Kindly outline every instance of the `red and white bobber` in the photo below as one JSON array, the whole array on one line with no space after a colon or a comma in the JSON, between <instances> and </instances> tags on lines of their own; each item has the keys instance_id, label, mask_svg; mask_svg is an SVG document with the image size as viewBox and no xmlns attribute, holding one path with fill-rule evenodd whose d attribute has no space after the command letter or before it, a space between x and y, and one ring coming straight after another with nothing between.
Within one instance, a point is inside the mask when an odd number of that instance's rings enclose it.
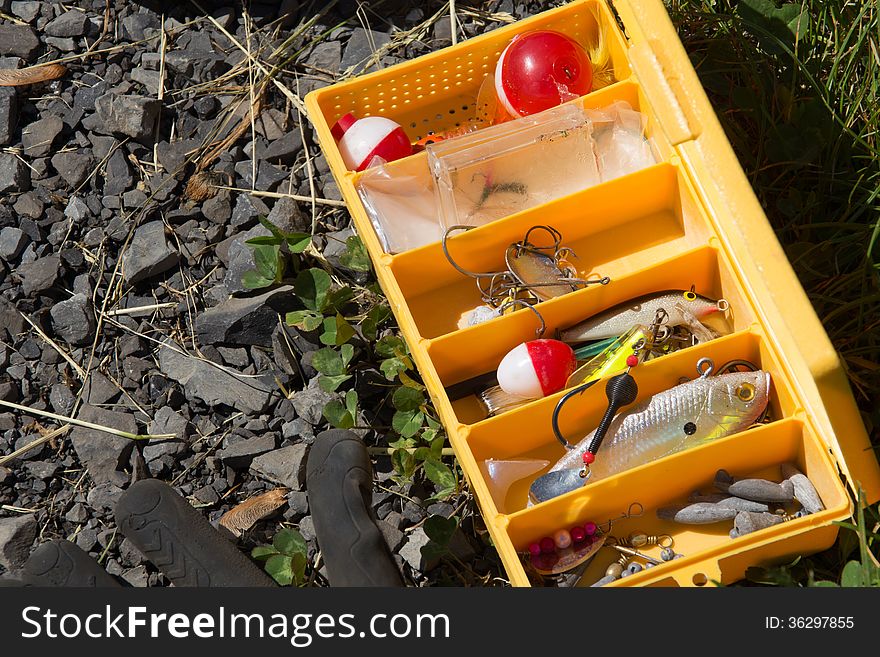
<instances>
[{"instance_id":1,"label":"red and white bobber","mask_svg":"<svg viewBox=\"0 0 880 657\"><path fill-rule=\"evenodd\" d=\"M522 117L551 108L575 97L589 93L592 88L592 65L586 52L575 40L558 32L546 30L538 30L516 36L502 53L495 70L495 86L499 102L513 117Z\"/></svg>"},{"instance_id":2,"label":"red and white bobber","mask_svg":"<svg viewBox=\"0 0 880 657\"><path fill-rule=\"evenodd\" d=\"M552 339L539 339L519 344L502 359L497 371L497 380L500 387L507 393L529 399L537 399L554 393L564 388L567 380L577 367L576 357L570 346L560 341Z\"/></svg>"},{"instance_id":3,"label":"red and white bobber","mask_svg":"<svg viewBox=\"0 0 880 657\"><path fill-rule=\"evenodd\" d=\"M412 154L412 146L407 136L399 124L385 117L373 116L357 119L352 113L347 113L338 120L331 130L333 136L336 140L345 165L350 170L361 171L370 166L374 157L379 157L388 162L402 158Z\"/></svg>"}]
</instances>

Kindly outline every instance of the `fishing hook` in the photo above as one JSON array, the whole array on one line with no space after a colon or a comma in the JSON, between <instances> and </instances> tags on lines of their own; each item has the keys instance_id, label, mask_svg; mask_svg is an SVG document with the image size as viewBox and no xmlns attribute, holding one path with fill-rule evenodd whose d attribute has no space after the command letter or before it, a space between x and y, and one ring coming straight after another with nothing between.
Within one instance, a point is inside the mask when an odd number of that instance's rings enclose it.
<instances>
[{"instance_id":1,"label":"fishing hook","mask_svg":"<svg viewBox=\"0 0 880 657\"><path fill-rule=\"evenodd\" d=\"M452 232L458 230L467 231L472 230L475 226L459 225L453 225L445 231L441 240L441 246L444 254L451 266L464 275L473 278L478 279L506 274L508 272L492 272L476 273L465 269L455 262L449 252L447 242L448 238Z\"/></svg>"},{"instance_id":2,"label":"fishing hook","mask_svg":"<svg viewBox=\"0 0 880 657\"><path fill-rule=\"evenodd\" d=\"M623 514L619 517L610 519L604 523L596 525L602 532L606 534L610 533L612 527L614 522L634 517L640 517L644 512L644 507L641 503L636 501L631 503Z\"/></svg>"},{"instance_id":3,"label":"fishing hook","mask_svg":"<svg viewBox=\"0 0 880 657\"><path fill-rule=\"evenodd\" d=\"M602 379L594 379L578 386L565 394L557 403L554 409L551 422L553 431L555 436L565 449L570 450L575 449L575 445L572 445L562 434L558 426L559 415L565 403L575 396L581 394L596 383Z\"/></svg>"},{"instance_id":4,"label":"fishing hook","mask_svg":"<svg viewBox=\"0 0 880 657\"><path fill-rule=\"evenodd\" d=\"M546 330L546 324L544 319L540 312L531 304L525 300L521 299L513 299L501 305L499 309L500 314L503 314L506 309L518 305L526 308L532 311L537 317L540 323L540 328L536 329L536 338L541 338Z\"/></svg>"}]
</instances>

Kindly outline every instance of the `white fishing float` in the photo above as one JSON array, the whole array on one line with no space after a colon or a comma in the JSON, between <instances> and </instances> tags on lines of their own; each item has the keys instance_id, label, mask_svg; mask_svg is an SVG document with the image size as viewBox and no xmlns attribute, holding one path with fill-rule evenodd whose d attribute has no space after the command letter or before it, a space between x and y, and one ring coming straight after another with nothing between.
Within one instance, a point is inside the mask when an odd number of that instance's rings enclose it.
<instances>
[{"instance_id":1,"label":"white fishing float","mask_svg":"<svg viewBox=\"0 0 880 657\"><path fill-rule=\"evenodd\" d=\"M357 119L352 113L347 113L338 120L330 131L336 140L345 165L350 170L361 171L370 166L374 157L378 157L387 162L399 159L412 154L412 147L409 139L399 124L385 117L373 116Z\"/></svg>"}]
</instances>

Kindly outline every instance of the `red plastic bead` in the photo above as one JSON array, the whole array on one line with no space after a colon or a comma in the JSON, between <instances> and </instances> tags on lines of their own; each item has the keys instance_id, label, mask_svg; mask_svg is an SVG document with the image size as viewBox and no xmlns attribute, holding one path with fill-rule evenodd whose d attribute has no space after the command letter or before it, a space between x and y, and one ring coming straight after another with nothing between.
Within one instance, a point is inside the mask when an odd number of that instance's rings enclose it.
<instances>
[{"instance_id":1,"label":"red plastic bead","mask_svg":"<svg viewBox=\"0 0 880 657\"><path fill-rule=\"evenodd\" d=\"M570 534L572 538L575 543L579 543L584 541L586 537L586 533L583 527L577 526L570 529Z\"/></svg>"},{"instance_id":2,"label":"red plastic bead","mask_svg":"<svg viewBox=\"0 0 880 657\"><path fill-rule=\"evenodd\" d=\"M555 552L556 546L554 540L550 537L543 537L540 542L540 548L542 553L547 554L551 554Z\"/></svg>"},{"instance_id":3,"label":"red plastic bead","mask_svg":"<svg viewBox=\"0 0 880 657\"><path fill-rule=\"evenodd\" d=\"M597 525L593 522L589 522L585 523L584 527L585 533L589 536L595 535L598 529Z\"/></svg>"},{"instance_id":4,"label":"red plastic bead","mask_svg":"<svg viewBox=\"0 0 880 657\"><path fill-rule=\"evenodd\" d=\"M626 365L631 368L635 367L639 364L639 360L637 356L635 355L631 355L627 357L626 361Z\"/></svg>"},{"instance_id":5,"label":"red plastic bead","mask_svg":"<svg viewBox=\"0 0 880 657\"><path fill-rule=\"evenodd\" d=\"M595 459L595 454L591 453L593 452L585 451L582 457L583 462L587 465L589 465L593 463Z\"/></svg>"},{"instance_id":6,"label":"red plastic bead","mask_svg":"<svg viewBox=\"0 0 880 657\"><path fill-rule=\"evenodd\" d=\"M529 551L532 556L536 556L541 554L541 547L539 543L531 543L529 546Z\"/></svg>"}]
</instances>

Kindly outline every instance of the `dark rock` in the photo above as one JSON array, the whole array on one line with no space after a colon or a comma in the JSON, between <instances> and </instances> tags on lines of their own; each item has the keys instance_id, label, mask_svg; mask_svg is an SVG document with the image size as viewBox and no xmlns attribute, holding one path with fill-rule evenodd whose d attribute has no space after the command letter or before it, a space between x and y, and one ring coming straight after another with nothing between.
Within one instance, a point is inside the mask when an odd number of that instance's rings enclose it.
<instances>
[{"instance_id":1,"label":"dark rock","mask_svg":"<svg viewBox=\"0 0 880 657\"><path fill-rule=\"evenodd\" d=\"M77 533L75 539L75 544L80 548L87 552L92 550L98 545L97 530L92 528L85 528Z\"/></svg>"},{"instance_id":2,"label":"dark rock","mask_svg":"<svg viewBox=\"0 0 880 657\"><path fill-rule=\"evenodd\" d=\"M123 200L123 207L128 208L138 208L143 206L148 200L147 194L143 190L135 188L124 192L122 202Z\"/></svg>"},{"instance_id":3,"label":"dark rock","mask_svg":"<svg viewBox=\"0 0 880 657\"><path fill-rule=\"evenodd\" d=\"M139 83L144 86L146 93L151 96L158 95L159 86L161 81L159 72L149 70L142 68L136 68L129 73L132 80Z\"/></svg>"},{"instance_id":4,"label":"dark rock","mask_svg":"<svg viewBox=\"0 0 880 657\"><path fill-rule=\"evenodd\" d=\"M360 27L355 27L346 45L339 67L342 72L352 67L355 72L370 70L376 66L366 67L362 66L372 56L374 52L373 48L379 49L390 42L391 38L388 33L364 29Z\"/></svg>"},{"instance_id":5,"label":"dark rock","mask_svg":"<svg viewBox=\"0 0 880 657\"><path fill-rule=\"evenodd\" d=\"M124 32L132 41L140 41L147 37L146 30L157 30L161 28L161 23L157 14L151 13L136 13L126 16L122 21Z\"/></svg>"},{"instance_id":6,"label":"dark rock","mask_svg":"<svg viewBox=\"0 0 880 657\"><path fill-rule=\"evenodd\" d=\"M242 282L242 277L246 271L254 269L253 250L245 242L249 239L259 236L266 236L271 233L261 225L259 225L237 236L231 241L228 249L227 266L224 283L229 293L234 293L247 291Z\"/></svg>"},{"instance_id":7,"label":"dark rock","mask_svg":"<svg viewBox=\"0 0 880 657\"><path fill-rule=\"evenodd\" d=\"M46 36L45 35L44 40L46 44L63 52L70 52L76 49L76 41L72 38L65 38Z\"/></svg>"},{"instance_id":8,"label":"dark rock","mask_svg":"<svg viewBox=\"0 0 880 657\"><path fill-rule=\"evenodd\" d=\"M205 120L213 118L220 107L220 103L215 96L201 96L193 103L193 108L201 119Z\"/></svg>"},{"instance_id":9,"label":"dark rock","mask_svg":"<svg viewBox=\"0 0 880 657\"><path fill-rule=\"evenodd\" d=\"M57 116L49 115L29 125L22 130L22 142L25 155L32 157L44 157L52 151L52 145L56 137L62 132L64 125L63 121Z\"/></svg>"},{"instance_id":10,"label":"dark rock","mask_svg":"<svg viewBox=\"0 0 880 657\"><path fill-rule=\"evenodd\" d=\"M404 524L405 520L401 514L395 511L391 511L386 514L383 520L394 528L398 529Z\"/></svg>"},{"instance_id":11,"label":"dark rock","mask_svg":"<svg viewBox=\"0 0 880 657\"><path fill-rule=\"evenodd\" d=\"M106 404L116 399L120 395L120 390L112 381L99 371L93 370L90 373L86 381L82 392L83 400L88 404L95 406Z\"/></svg>"},{"instance_id":12,"label":"dark rock","mask_svg":"<svg viewBox=\"0 0 880 657\"><path fill-rule=\"evenodd\" d=\"M29 296L43 292L52 288L58 280L61 274L61 260L59 255L50 255L36 260L30 263L19 266L16 272L22 283L22 289L25 295Z\"/></svg>"},{"instance_id":13,"label":"dark rock","mask_svg":"<svg viewBox=\"0 0 880 657\"><path fill-rule=\"evenodd\" d=\"M270 191L278 185L278 183L287 178L289 174L285 169L276 167L261 159L257 166L257 179L255 184L252 183L253 168L251 161L243 161L236 164L235 169L243 181L245 187L252 188L262 191Z\"/></svg>"},{"instance_id":14,"label":"dark rock","mask_svg":"<svg viewBox=\"0 0 880 657\"><path fill-rule=\"evenodd\" d=\"M209 485L200 488L194 491L193 495L200 503L211 505L216 504L220 499L219 495L213 487Z\"/></svg>"},{"instance_id":15,"label":"dark rock","mask_svg":"<svg viewBox=\"0 0 880 657\"><path fill-rule=\"evenodd\" d=\"M204 82L216 77L229 68L223 56L212 52L196 52L189 50L173 50L166 53L166 65L169 70L185 78L198 82Z\"/></svg>"},{"instance_id":16,"label":"dark rock","mask_svg":"<svg viewBox=\"0 0 880 657\"><path fill-rule=\"evenodd\" d=\"M90 153L65 152L61 152L54 155L51 159L52 165L61 177L67 182L70 187L75 188L85 181L92 171L95 162Z\"/></svg>"},{"instance_id":17,"label":"dark rock","mask_svg":"<svg viewBox=\"0 0 880 657\"><path fill-rule=\"evenodd\" d=\"M379 520L377 524L389 548L392 552L396 552L403 543L406 538L406 535L396 527L384 520Z\"/></svg>"},{"instance_id":18,"label":"dark rock","mask_svg":"<svg viewBox=\"0 0 880 657\"><path fill-rule=\"evenodd\" d=\"M0 259L9 262L15 261L30 241L29 237L21 230L15 227L8 226L0 230Z\"/></svg>"},{"instance_id":19,"label":"dark rock","mask_svg":"<svg viewBox=\"0 0 880 657\"><path fill-rule=\"evenodd\" d=\"M127 282L131 284L144 280L162 273L174 267L178 262L179 256L178 252L170 247L166 239L164 225L162 221L154 221L142 225L136 230L127 250L122 258L123 274Z\"/></svg>"},{"instance_id":20,"label":"dark rock","mask_svg":"<svg viewBox=\"0 0 880 657\"><path fill-rule=\"evenodd\" d=\"M12 192L22 192L30 189L31 181L30 170L22 160L10 153L0 153L0 194Z\"/></svg>"},{"instance_id":21,"label":"dark rock","mask_svg":"<svg viewBox=\"0 0 880 657\"><path fill-rule=\"evenodd\" d=\"M257 296L245 298L232 298L200 314L195 323L196 334L201 344L230 344L271 346L273 330L277 324L277 314L283 315L294 308L297 302L292 286L283 286Z\"/></svg>"},{"instance_id":22,"label":"dark rock","mask_svg":"<svg viewBox=\"0 0 880 657\"><path fill-rule=\"evenodd\" d=\"M25 515L7 518L0 518L0 564L8 570L13 570L23 565L27 558L38 531L38 524L33 514Z\"/></svg>"},{"instance_id":23,"label":"dark rock","mask_svg":"<svg viewBox=\"0 0 880 657\"><path fill-rule=\"evenodd\" d=\"M91 508L102 513L108 514L113 512L121 496L124 491L117 484L106 482L96 483L87 494L87 502ZM120 481L129 479L121 472L116 472Z\"/></svg>"},{"instance_id":24,"label":"dark rock","mask_svg":"<svg viewBox=\"0 0 880 657\"><path fill-rule=\"evenodd\" d=\"M271 222L277 226L284 226L287 230L307 233L311 233L311 220L302 210L296 200L288 197L283 197L277 200L267 218Z\"/></svg>"},{"instance_id":25,"label":"dark rock","mask_svg":"<svg viewBox=\"0 0 880 657\"><path fill-rule=\"evenodd\" d=\"M421 572L427 572L433 569L439 562L439 558L425 559L422 554L421 549L431 541L421 526L410 533L405 545L397 552L412 569Z\"/></svg>"},{"instance_id":26,"label":"dark rock","mask_svg":"<svg viewBox=\"0 0 880 657\"><path fill-rule=\"evenodd\" d=\"M143 457L152 468L153 463L160 460L164 457L170 457L174 460L187 451L187 444L181 441L173 439L163 440L153 440L143 448Z\"/></svg>"},{"instance_id":27,"label":"dark rock","mask_svg":"<svg viewBox=\"0 0 880 657\"><path fill-rule=\"evenodd\" d=\"M298 529L305 540L309 542L312 542L317 538L313 521L311 516L305 516L299 521Z\"/></svg>"},{"instance_id":28,"label":"dark rock","mask_svg":"<svg viewBox=\"0 0 880 657\"><path fill-rule=\"evenodd\" d=\"M245 226L255 221L260 216L264 216L268 215L269 211L265 204L258 198L247 194L240 194L236 199L231 220L231 225L235 227L240 227ZM267 230L264 234L269 234Z\"/></svg>"},{"instance_id":29,"label":"dark rock","mask_svg":"<svg viewBox=\"0 0 880 657\"><path fill-rule=\"evenodd\" d=\"M72 221L76 225L80 224L93 214L86 201L81 196L71 196L65 209L64 216Z\"/></svg>"},{"instance_id":30,"label":"dark rock","mask_svg":"<svg viewBox=\"0 0 880 657\"><path fill-rule=\"evenodd\" d=\"M286 134L288 129L287 122L287 114L274 108L269 108L261 112L255 123L256 132L264 136L267 140L271 141L279 139Z\"/></svg>"},{"instance_id":31,"label":"dark rock","mask_svg":"<svg viewBox=\"0 0 880 657\"><path fill-rule=\"evenodd\" d=\"M433 27L433 39L434 41L432 45L436 48L442 48L452 45L452 36L451 24L449 20L438 20Z\"/></svg>"},{"instance_id":32,"label":"dark rock","mask_svg":"<svg viewBox=\"0 0 880 657\"><path fill-rule=\"evenodd\" d=\"M296 376L300 375L299 359L296 353L292 347L293 342L289 337L286 327L277 324L272 334L272 341L273 359L277 367L286 373L290 375Z\"/></svg>"},{"instance_id":33,"label":"dark rock","mask_svg":"<svg viewBox=\"0 0 880 657\"><path fill-rule=\"evenodd\" d=\"M86 468L94 483L111 483L120 487L128 483L128 476L122 471L129 459L135 441L102 431L76 426L70 434L71 441L80 461ZM84 404L77 415L78 419L103 426L135 434L139 431L132 415L90 406Z\"/></svg>"},{"instance_id":34,"label":"dark rock","mask_svg":"<svg viewBox=\"0 0 880 657\"><path fill-rule=\"evenodd\" d=\"M6 145L12 142L17 127L18 113L17 95L14 88L0 87L0 145Z\"/></svg>"},{"instance_id":35,"label":"dark rock","mask_svg":"<svg viewBox=\"0 0 880 657\"><path fill-rule=\"evenodd\" d=\"M76 503L65 515L64 518L70 522L78 524L84 523L89 519L89 515L88 511L84 505L80 503Z\"/></svg>"},{"instance_id":36,"label":"dark rock","mask_svg":"<svg viewBox=\"0 0 880 657\"><path fill-rule=\"evenodd\" d=\"M31 476L37 479L47 480L53 478L61 468L59 464L46 461L30 461L25 466Z\"/></svg>"},{"instance_id":37,"label":"dark rock","mask_svg":"<svg viewBox=\"0 0 880 657\"><path fill-rule=\"evenodd\" d=\"M245 412L260 412L265 411L275 388L258 378L234 375L208 362L194 358L179 352L180 347L166 342L159 352L160 369L172 380L177 382L191 395L211 406L224 404Z\"/></svg>"},{"instance_id":38,"label":"dark rock","mask_svg":"<svg viewBox=\"0 0 880 657\"><path fill-rule=\"evenodd\" d=\"M20 195L13 206L16 213L21 216L25 216L35 220L41 218L43 214L44 205L34 192L28 192Z\"/></svg>"},{"instance_id":39,"label":"dark rock","mask_svg":"<svg viewBox=\"0 0 880 657\"><path fill-rule=\"evenodd\" d=\"M339 71L342 58L341 42L335 41L324 41L317 44L309 53L305 60L308 65L320 71L336 75Z\"/></svg>"},{"instance_id":40,"label":"dark rock","mask_svg":"<svg viewBox=\"0 0 880 657\"><path fill-rule=\"evenodd\" d=\"M64 415L69 415L72 411L74 407L76 399L67 385L59 383L52 386L49 397L50 402L55 412Z\"/></svg>"},{"instance_id":41,"label":"dark rock","mask_svg":"<svg viewBox=\"0 0 880 657\"><path fill-rule=\"evenodd\" d=\"M282 434L284 438L291 440L295 440L306 443L310 443L314 442L315 436L313 426L300 417L293 420L282 424Z\"/></svg>"},{"instance_id":42,"label":"dark rock","mask_svg":"<svg viewBox=\"0 0 880 657\"><path fill-rule=\"evenodd\" d=\"M279 138L272 141L262 154L263 158L269 161L278 161L287 164L292 164L298 154L302 152L303 144L299 128L295 126Z\"/></svg>"},{"instance_id":43,"label":"dark rock","mask_svg":"<svg viewBox=\"0 0 880 657\"><path fill-rule=\"evenodd\" d=\"M250 466L251 472L293 490L301 490L305 484L305 464L309 446L304 444L297 444L268 452L254 459Z\"/></svg>"},{"instance_id":44,"label":"dark rock","mask_svg":"<svg viewBox=\"0 0 880 657\"><path fill-rule=\"evenodd\" d=\"M24 331L26 323L22 316L15 307L0 296L0 336L5 328L11 339Z\"/></svg>"},{"instance_id":45,"label":"dark rock","mask_svg":"<svg viewBox=\"0 0 880 657\"><path fill-rule=\"evenodd\" d=\"M217 456L226 464L236 469L246 467L257 457L275 449L276 445L275 439L272 434L264 434L264 435L240 441L231 445L228 447L217 452Z\"/></svg>"},{"instance_id":46,"label":"dark rock","mask_svg":"<svg viewBox=\"0 0 880 657\"><path fill-rule=\"evenodd\" d=\"M185 440L191 430L191 425L183 416L167 406L161 406L155 413L153 419L148 426L148 433L155 435L173 434L179 440Z\"/></svg>"},{"instance_id":47,"label":"dark rock","mask_svg":"<svg viewBox=\"0 0 880 657\"><path fill-rule=\"evenodd\" d=\"M95 118L94 125L86 126L95 131L104 134L121 134L131 137L137 141L152 140L161 105L160 101L152 98L108 93L96 99L95 104Z\"/></svg>"},{"instance_id":48,"label":"dark rock","mask_svg":"<svg viewBox=\"0 0 880 657\"><path fill-rule=\"evenodd\" d=\"M227 195L223 194L218 195L204 202L201 209L203 215L211 221L217 224L225 224L231 216L232 212L231 204Z\"/></svg>"},{"instance_id":49,"label":"dark rock","mask_svg":"<svg viewBox=\"0 0 880 657\"><path fill-rule=\"evenodd\" d=\"M403 517L410 523L419 523L426 515L425 510L418 504L412 501L407 501L404 506L402 512Z\"/></svg>"},{"instance_id":50,"label":"dark rock","mask_svg":"<svg viewBox=\"0 0 880 657\"><path fill-rule=\"evenodd\" d=\"M296 410L297 414L303 419L313 425L317 425L324 421L322 413L323 409L328 402L339 398L339 393L327 393L319 387L317 377L310 380L309 385L303 390L295 392L290 400Z\"/></svg>"},{"instance_id":51,"label":"dark rock","mask_svg":"<svg viewBox=\"0 0 880 657\"><path fill-rule=\"evenodd\" d=\"M10 5L10 9L11 13L27 23L33 22L40 13L43 3L38 1L13 0Z\"/></svg>"},{"instance_id":52,"label":"dark rock","mask_svg":"<svg viewBox=\"0 0 880 657\"><path fill-rule=\"evenodd\" d=\"M119 576L134 588L144 588L149 587L150 577L145 566L142 565L126 570L119 575Z\"/></svg>"},{"instance_id":53,"label":"dark rock","mask_svg":"<svg viewBox=\"0 0 880 657\"><path fill-rule=\"evenodd\" d=\"M18 391L18 387L11 381L0 381L0 399L6 401L17 402L21 397Z\"/></svg>"},{"instance_id":54,"label":"dark rock","mask_svg":"<svg viewBox=\"0 0 880 657\"><path fill-rule=\"evenodd\" d=\"M226 364L235 368L242 370L251 364L247 349L241 348L234 348L218 346L217 350Z\"/></svg>"},{"instance_id":55,"label":"dark rock","mask_svg":"<svg viewBox=\"0 0 880 657\"><path fill-rule=\"evenodd\" d=\"M48 23L44 28L44 32L53 37L80 37L87 34L89 23L89 19L85 12L76 10L69 10Z\"/></svg>"},{"instance_id":56,"label":"dark rock","mask_svg":"<svg viewBox=\"0 0 880 657\"><path fill-rule=\"evenodd\" d=\"M13 55L21 58L30 62L36 56L41 46L40 41L34 29L26 25L4 24L0 26L0 55Z\"/></svg>"},{"instance_id":57,"label":"dark rock","mask_svg":"<svg viewBox=\"0 0 880 657\"><path fill-rule=\"evenodd\" d=\"M128 162L122 149L116 149L108 160L105 166L104 184L103 193L106 195L117 196L130 189L134 182Z\"/></svg>"},{"instance_id":58,"label":"dark rock","mask_svg":"<svg viewBox=\"0 0 880 657\"><path fill-rule=\"evenodd\" d=\"M309 513L308 494L305 492L293 490L286 496L288 508L285 512L285 520L297 519Z\"/></svg>"},{"instance_id":59,"label":"dark rock","mask_svg":"<svg viewBox=\"0 0 880 657\"><path fill-rule=\"evenodd\" d=\"M50 310L54 332L68 343L74 345L85 345L91 343L94 337L95 319L89 300L84 294L77 294L67 300L56 304Z\"/></svg>"}]
</instances>

